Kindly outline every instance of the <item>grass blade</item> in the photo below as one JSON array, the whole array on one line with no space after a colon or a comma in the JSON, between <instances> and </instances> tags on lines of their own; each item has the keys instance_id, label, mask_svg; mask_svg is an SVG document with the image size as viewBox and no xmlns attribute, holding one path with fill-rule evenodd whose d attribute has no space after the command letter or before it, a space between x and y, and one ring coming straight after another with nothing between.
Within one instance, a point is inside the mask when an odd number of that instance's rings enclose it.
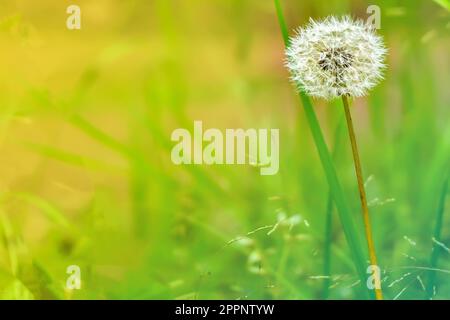
<instances>
[{"instance_id":1,"label":"grass blade","mask_svg":"<svg viewBox=\"0 0 450 320\"><path fill-rule=\"evenodd\" d=\"M121 175L127 173L127 168L123 168L119 166L113 165L106 162L73 153L50 146L33 143L25 142L26 146L38 154L51 159L75 166L96 171L100 171L112 173L116 173Z\"/></svg>"},{"instance_id":2,"label":"grass blade","mask_svg":"<svg viewBox=\"0 0 450 320\"><path fill-rule=\"evenodd\" d=\"M331 284L331 253L333 221L333 199L330 190L328 194L326 213L325 234L324 249L323 275L328 277L324 279L322 293L322 298L327 300L329 293L329 288ZM343 118L339 123L335 131L335 139L332 153L332 157L335 162L336 160L338 152L341 142L341 136L343 131L344 125Z\"/></svg>"},{"instance_id":3,"label":"grass blade","mask_svg":"<svg viewBox=\"0 0 450 320\"><path fill-rule=\"evenodd\" d=\"M133 156L132 151L125 145L100 130L79 115L74 115L71 119L71 123L73 124L83 131L89 136L95 140L99 142L113 150L128 157Z\"/></svg>"},{"instance_id":4,"label":"grass blade","mask_svg":"<svg viewBox=\"0 0 450 320\"><path fill-rule=\"evenodd\" d=\"M442 249L438 244L441 240L441 236L443 224L443 219L445 208L445 203L448 192L448 187L450 174L447 174L447 178L445 180L443 185L437 210L436 222L433 237L434 242L433 243L432 251L430 261L430 269L436 269L440 253ZM428 299L432 299L434 295L435 287L436 273L434 270L429 272L429 278L426 295Z\"/></svg>"},{"instance_id":5,"label":"grass blade","mask_svg":"<svg viewBox=\"0 0 450 320\"><path fill-rule=\"evenodd\" d=\"M12 225L8 218L4 212L0 211L0 235L3 239L4 245L6 249L8 256L12 276L16 276L18 272L19 259L19 255L17 246L15 242L15 236Z\"/></svg>"},{"instance_id":6,"label":"grass blade","mask_svg":"<svg viewBox=\"0 0 450 320\"><path fill-rule=\"evenodd\" d=\"M434 0L434 2L438 4L442 7L448 10L449 12L450 10L450 0Z\"/></svg>"},{"instance_id":7,"label":"grass blade","mask_svg":"<svg viewBox=\"0 0 450 320\"><path fill-rule=\"evenodd\" d=\"M62 227L67 228L71 225L70 224L63 212L62 212L55 206L46 200L38 196L33 195L28 193L19 193L15 195L17 198L26 202L36 207L41 210L41 211L45 216L50 221Z\"/></svg>"}]
</instances>

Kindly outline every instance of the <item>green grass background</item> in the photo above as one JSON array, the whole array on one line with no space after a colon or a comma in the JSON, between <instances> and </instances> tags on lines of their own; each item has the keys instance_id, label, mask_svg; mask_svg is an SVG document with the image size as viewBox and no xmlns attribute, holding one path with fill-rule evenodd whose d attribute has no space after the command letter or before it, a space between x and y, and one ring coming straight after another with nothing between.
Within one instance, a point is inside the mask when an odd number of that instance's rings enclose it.
<instances>
[{"instance_id":1,"label":"green grass background","mask_svg":"<svg viewBox=\"0 0 450 320\"><path fill-rule=\"evenodd\" d=\"M153 0L43 1L8 0L0 2L0 299L347 299L366 298L339 217L330 196L329 188L304 111L283 65L284 45L273 0L265 0ZM450 158L450 58L450 6L448 0L376 1L381 9L381 31L389 51L386 78L368 97L354 100L352 108L366 183L384 293L386 299L450 299L450 216L447 192ZM280 128L280 172L273 176L260 176L258 168L247 166L174 166L170 160L171 132L180 127L192 129L193 120L202 120L205 128ZM333 160L349 211L361 239L359 245L365 249L358 193L340 102L311 101ZM366 19L369 2L361 0L307 1L279 0L289 32L313 18L345 14ZM75 2L82 8L82 30L72 31L66 29L66 7ZM81 266L82 290L65 290L68 265Z\"/></svg>"}]
</instances>

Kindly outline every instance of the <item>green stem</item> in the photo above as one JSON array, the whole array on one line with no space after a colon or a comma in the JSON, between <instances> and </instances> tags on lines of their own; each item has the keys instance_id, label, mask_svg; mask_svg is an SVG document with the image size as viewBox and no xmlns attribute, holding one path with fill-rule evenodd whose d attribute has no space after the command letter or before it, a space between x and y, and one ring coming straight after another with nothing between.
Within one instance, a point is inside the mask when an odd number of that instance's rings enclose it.
<instances>
[{"instance_id":1,"label":"green stem","mask_svg":"<svg viewBox=\"0 0 450 320\"><path fill-rule=\"evenodd\" d=\"M378 267L377 259L375 251L375 247L373 239L369 213L362 171L358 148L357 146L356 137L350 110L347 96L343 95L342 97L347 123L353 158L354 162L355 172L357 179L358 188L360 197L361 205L363 216L363 220L368 248L370 262L372 266ZM382 293L381 286L375 288L375 293L377 301L383 299ZM380 282L380 278L376 281Z\"/></svg>"}]
</instances>

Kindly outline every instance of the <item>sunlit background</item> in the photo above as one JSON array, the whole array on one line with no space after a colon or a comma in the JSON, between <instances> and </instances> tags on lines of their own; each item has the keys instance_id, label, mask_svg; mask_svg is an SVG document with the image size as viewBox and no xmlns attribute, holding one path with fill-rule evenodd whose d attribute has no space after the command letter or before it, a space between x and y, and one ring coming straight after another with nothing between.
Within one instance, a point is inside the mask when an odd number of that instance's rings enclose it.
<instances>
[{"instance_id":1,"label":"sunlit background","mask_svg":"<svg viewBox=\"0 0 450 320\"><path fill-rule=\"evenodd\" d=\"M0 13L0 299L348 299L365 298L337 214L330 200L327 182L299 100L283 66L284 48L273 0L205 0L201 1L133 0L60 1L1 0ZM450 53L450 4L449 0L375 1L381 9L381 30L389 51L386 79L366 98L355 99L352 108L365 176L384 293L387 299L450 299L450 206L445 186L448 182L450 158ZM261 177L259 168L248 165L230 166L175 166L170 158L172 131L177 128L192 129L194 120L202 120L204 128L280 128L280 169L277 175ZM350 149L342 119L342 104L314 100L315 108L361 236L363 229ZM359 0L281 1L290 31L313 18L345 14L368 19L367 7L375 3ZM81 30L66 29L67 7L73 3L81 7ZM73 291L66 287L69 265L80 266L81 288ZM333 226L327 234L326 222Z\"/></svg>"}]
</instances>

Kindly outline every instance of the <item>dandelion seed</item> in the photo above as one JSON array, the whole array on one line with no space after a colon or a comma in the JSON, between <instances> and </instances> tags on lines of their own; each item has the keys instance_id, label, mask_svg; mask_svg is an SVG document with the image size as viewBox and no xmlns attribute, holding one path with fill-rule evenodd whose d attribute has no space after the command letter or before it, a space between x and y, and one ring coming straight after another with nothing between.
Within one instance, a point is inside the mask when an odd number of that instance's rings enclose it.
<instances>
[{"instance_id":1,"label":"dandelion seed","mask_svg":"<svg viewBox=\"0 0 450 320\"><path fill-rule=\"evenodd\" d=\"M356 286L357 285L362 281L358 280L356 281L346 288L351 288Z\"/></svg>"},{"instance_id":2,"label":"dandelion seed","mask_svg":"<svg viewBox=\"0 0 450 320\"><path fill-rule=\"evenodd\" d=\"M410 275L411 275L411 273L407 273L405 274L398 279L394 280L391 284L388 285L389 288L400 282Z\"/></svg>"},{"instance_id":3,"label":"dandelion seed","mask_svg":"<svg viewBox=\"0 0 450 320\"><path fill-rule=\"evenodd\" d=\"M291 231L293 227L297 225L302 221L302 218L299 214L291 216L288 220L289 226L289 231Z\"/></svg>"},{"instance_id":4,"label":"dandelion seed","mask_svg":"<svg viewBox=\"0 0 450 320\"><path fill-rule=\"evenodd\" d=\"M352 20L348 15L341 18L331 16L321 21L315 21L311 19L307 26L298 30L297 34L290 39L290 44L286 52L286 65L290 72L294 83L311 96L328 100L345 95L356 97L365 96L369 90L375 86L382 78L382 71L385 66L384 59L387 51L380 36L376 35L375 31L372 26L366 24L360 20Z\"/></svg>"},{"instance_id":5,"label":"dandelion seed","mask_svg":"<svg viewBox=\"0 0 450 320\"><path fill-rule=\"evenodd\" d=\"M439 241L433 237L432 240L436 245L440 247L448 253L450 254L450 248L449 248L443 243Z\"/></svg>"},{"instance_id":6,"label":"dandelion seed","mask_svg":"<svg viewBox=\"0 0 450 320\"><path fill-rule=\"evenodd\" d=\"M374 179L374 175L370 175L366 180L364 184L364 187L367 187L369 183L373 181Z\"/></svg>"},{"instance_id":7,"label":"dandelion seed","mask_svg":"<svg viewBox=\"0 0 450 320\"><path fill-rule=\"evenodd\" d=\"M263 226L251 231L246 234L248 236L258 232L266 229L274 227L271 225L266 225L268 226Z\"/></svg>"},{"instance_id":8,"label":"dandelion seed","mask_svg":"<svg viewBox=\"0 0 450 320\"><path fill-rule=\"evenodd\" d=\"M401 254L406 258L411 260L416 261L416 258L412 256L407 255L409 254L403 253Z\"/></svg>"},{"instance_id":9,"label":"dandelion seed","mask_svg":"<svg viewBox=\"0 0 450 320\"><path fill-rule=\"evenodd\" d=\"M341 283L339 282L337 282L329 286L329 289L332 289L336 287Z\"/></svg>"},{"instance_id":10,"label":"dandelion seed","mask_svg":"<svg viewBox=\"0 0 450 320\"><path fill-rule=\"evenodd\" d=\"M393 300L397 300L404 292L407 288L408 287L404 287L393 299Z\"/></svg>"},{"instance_id":11,"label":"dandelion seed","mask_svg":"<svg viewBox=\"0 0 450 320\"><path fill-rule=\"evenodd\" d=\"M408 241L409 244L413 246L416 246L417 243L416 242L405 235L404 236L403 238L407 241Z\"/></svg>"},{"instance_id":12,"label":"dandelion seed","mask_svg":"<svg viewBox=\"0 0 450 320\"><path fill-rule=\"evenodd\" d=\"M311 276L308 278L316 280L317 279L328 279L331 277L329 276L322 275L319 275L315 276Z\"/></svg>"},{"instance_id":13,"label":"dandelion seed","mask_svg":"<svg viewBox=\"0 0 450 320\"><path fill-rule=\"evenodd\" d=\"M237 242L242 245L251 245L253 240L249 239L247 236L250 236L260 231L275 227L272 225L266 225L268 226L263 226L251 231L247 232L246 235L246 236L239 236L228 241L225 246L227 246Z\"/></svg>"},{"instance_id":14,"label":"dandelion seed","mask_svg":"<svg viewBox=\"0 0 450 320\"><path fill-rule=\"evenodd\" d=\"M281 222L277 222L271 229L271 230L268 231L267 234L269 236L274 232L276 231L280 223Z\"/></svg>"},{"instance_id":15,"label":"dandelion seed","mask_svg":"<svg viewBox=\"0 0 450 320\"><path fill-rule=\"evenodd\" d=\"M418 276L416 277L419 283L420 284L423 291L426 291L426 288L420 276Z\"/></svg>"},{"instance_id":16,"label":"dandelion seed","mask_svg":"<svg viewBox=\"0 0 450 320\"><path fill-rule=\"evenodd\" d=\"M262 275L265 274L265 270L263 269L261 264L262 262L262 257L261 253L257 251L252 251L248 257L247 263L249 272L256 274Z\"/></svg>"},{"instance_id":17,"label":"dandelion seed","mask_svg":"<svg viewBox=\"0 0 450 320\"><path fill-rule=\"evenodd\" d=\"M406 269L412 269L423 270L434 271L443 273L448 274L450 274L450 270L434 268L418 266L404 266L399 268Z\"/></svg>"},{"instance_id":18,"label":"dandelion seed","mask_svg":"<svg viewBox=\"0 0 450 320\"><path fill-rule=\"evenodd\" d=\"M395 202L395 198L388 198L384 200L380 200L379 198L375 198L370 201L369 200L368 206L382 206L389 203Z\"/></svg>"},{"instance_id":19,"label":"dandelion seed","mask_svg":"<svg viewBox=\"0 0 450 320\"><path fill-rule=\"evenodd\" d=\"M332 280L336 282L338 282L338 280L342 280L343 279L343 275L336 275L332 277Z\"/></svg>"},{"instance_id":20,"label":"dandelion seed","mask_svg":"<svg viewBox=\"0 0 450 320\"><path fill-rule=\"evenodd\" d=\"M241 238L236 241L237 245L243 246L244 247L248 247L252 246L254 242L253 239L247 237L243 237Z\"/></svg>"},{"instance_id":21,"label":"dandelion seed","mask_svg":"<svg viewBox=\"0 0 450 320\"><path fill-rule=\"evenodd\" d=\"M375 198L373 199L368 202L368 206L371 207L376 205L381 202L380 201L380 199L379 198Z\"/></svg>"},{"instance_id":22,"label":"dandelion seed","mask_svg":"<svg viewBox=\"0 0 450 320\"><path fill-rule=\"evenodd\" d=\"M380 205L379 203L380 206L390 203L394 202L397 200L394 198L388 198L386 199L381 201Z\"/></svg>"}]
</instances>

